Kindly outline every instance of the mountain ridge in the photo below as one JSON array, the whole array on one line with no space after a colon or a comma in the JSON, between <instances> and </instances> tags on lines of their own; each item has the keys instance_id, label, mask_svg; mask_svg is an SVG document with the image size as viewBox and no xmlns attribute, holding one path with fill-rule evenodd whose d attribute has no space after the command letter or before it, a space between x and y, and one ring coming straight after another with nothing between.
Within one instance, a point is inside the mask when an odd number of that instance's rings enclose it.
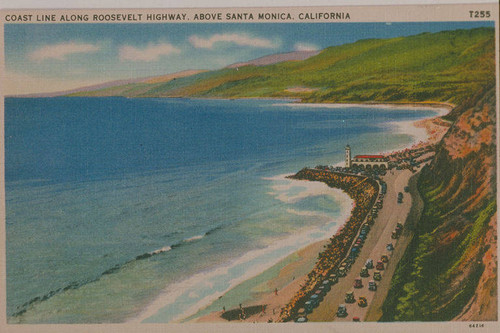
<instances>
[{"instance_id":1,"label":"mountain ridge","mask_svg":"<svg viewBox=\"0 0 500 333\"><path fill-rule=\"evenodd\" d=\"M135 97L173 97L234 98L264 97L269 98L295 98L307 102L348 103L346 102L417 102L430 101L457 104L468 96L469 92L477 90L488 81L494 80L495 48L493 28L474 28L476 29L446 31L385 39L364 39L351 43L325 48L318 53L303 60L286 61L260 66L249 65L236 68L227 67L217 70L204 72L157 84L133 83L118 91L109 91L77 93L69 96L93 96L97 95Z\"/></svg>"}]
</instances>

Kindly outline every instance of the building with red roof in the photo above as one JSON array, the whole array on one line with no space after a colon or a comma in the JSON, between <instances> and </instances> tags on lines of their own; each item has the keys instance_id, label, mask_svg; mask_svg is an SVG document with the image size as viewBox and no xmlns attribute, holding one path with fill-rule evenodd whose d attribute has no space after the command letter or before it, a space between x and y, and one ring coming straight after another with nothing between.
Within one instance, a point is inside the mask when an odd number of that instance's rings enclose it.
<instances>
[{"instance_id":1,"label":"building with red roof","mask_svg":"<svg viewBox=\"0 0 500 333\"><path fill-rule=\"evenodd\" d=\"M348 144L345 148L346 168L357 167L368 169L388 169L389 165L388 160L385 156L381 155L357 155L353 158L351 158L351 149Z\"/></svg>"}]
</instances>

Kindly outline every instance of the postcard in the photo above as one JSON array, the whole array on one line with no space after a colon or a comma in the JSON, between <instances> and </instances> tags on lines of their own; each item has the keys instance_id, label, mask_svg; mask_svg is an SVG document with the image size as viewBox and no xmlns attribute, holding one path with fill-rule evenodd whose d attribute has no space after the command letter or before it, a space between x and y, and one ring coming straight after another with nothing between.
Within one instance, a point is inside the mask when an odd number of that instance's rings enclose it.
<instances>
[{"instance_id":1,"label":"postcard","mask_svg":"<svg viewBox=\"0 0 500 333\"><path fill-rule=\"evenodd\" d=\"M22 9L1 11L2 100L2 221L3 225L0 317L6 332L57 331L268 331L327 332L351 330L394 331L498 331L497 172L498 168L499 52L498 3L470 4L378 6L128 9Z\"/></svg>"}]
</instances>

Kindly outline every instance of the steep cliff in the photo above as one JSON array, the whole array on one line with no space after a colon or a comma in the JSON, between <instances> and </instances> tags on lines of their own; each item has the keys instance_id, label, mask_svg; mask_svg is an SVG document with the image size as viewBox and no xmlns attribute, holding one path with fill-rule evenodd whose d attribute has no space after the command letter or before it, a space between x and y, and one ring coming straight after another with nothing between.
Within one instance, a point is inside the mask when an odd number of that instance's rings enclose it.
<instances>
[{"instance_id":1,"label":"steep cliff","mask_svg":"<svg viewBox=\"0 0 500 333\"><path fill-rule=\"evenodd\" d=\"M415 235L396 271L388 297L383 307L383 321L407 321L474 320L497 320L497 267L496 178L496 135L495 86L493 82L483 87L454 110L449 116L454 122L440 144L436 155L430 166L423 169L419 181L419 188L425 204L421 220L414 230Z\"/></svg>"}]
</instances>

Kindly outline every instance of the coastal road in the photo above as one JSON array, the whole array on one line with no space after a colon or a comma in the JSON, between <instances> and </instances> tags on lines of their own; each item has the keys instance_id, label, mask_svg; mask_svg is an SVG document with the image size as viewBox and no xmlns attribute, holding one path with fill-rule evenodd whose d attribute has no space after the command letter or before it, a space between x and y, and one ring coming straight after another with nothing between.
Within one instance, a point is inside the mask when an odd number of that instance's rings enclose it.
<instances>
[{"instance_id":1,"label":"coastal road","mask_svg":"<svg viewBox=\"0 0 500 333\"><path fill-rule=\"evenodd\" d=\"M391 170L382 178L387 184L387 192L383 200L383 208L379 210L378 216L367 237L360 254L345 277L339 278L339 282L332 287L318 307L308 316L308 320L320 322L329 321L352 321L352 317L359 317L361 321L365 321L368 311L378 313L370 309L376 294L386 295L390 280L394 271L394 267L397 263L392 252L386 250L387 243L392 243L396 249L395 252L402 252L404 239L395 240L391 238L392 231L396 228L397 223L405 223L412 205L412 199L409 193L404 192L404 187L409 185L409 180L413 173L408 170ZM359 274L368 259L373 259L374 265L384 254L388 255L389 261L386 265L385 270L381 271L382 281L377 282L378 291L368 291L368 282L373 279L374 268L369 270L370 276L362 279L363 287L359 289L354 289L353 285L355 278L360 278ZM347 308L348 317L343 318L336 317L336 312L339 304L345 304ZM344 299L346 292L354 290L356 302L347 305ZM362 308L357 305L357 300L361 296L367 297L368 307ZM404 193L403 202L398 205L397 198L398 191ZM377 297L377 305L381 305L380 297Z\"/></svg>"}]
</instances>

